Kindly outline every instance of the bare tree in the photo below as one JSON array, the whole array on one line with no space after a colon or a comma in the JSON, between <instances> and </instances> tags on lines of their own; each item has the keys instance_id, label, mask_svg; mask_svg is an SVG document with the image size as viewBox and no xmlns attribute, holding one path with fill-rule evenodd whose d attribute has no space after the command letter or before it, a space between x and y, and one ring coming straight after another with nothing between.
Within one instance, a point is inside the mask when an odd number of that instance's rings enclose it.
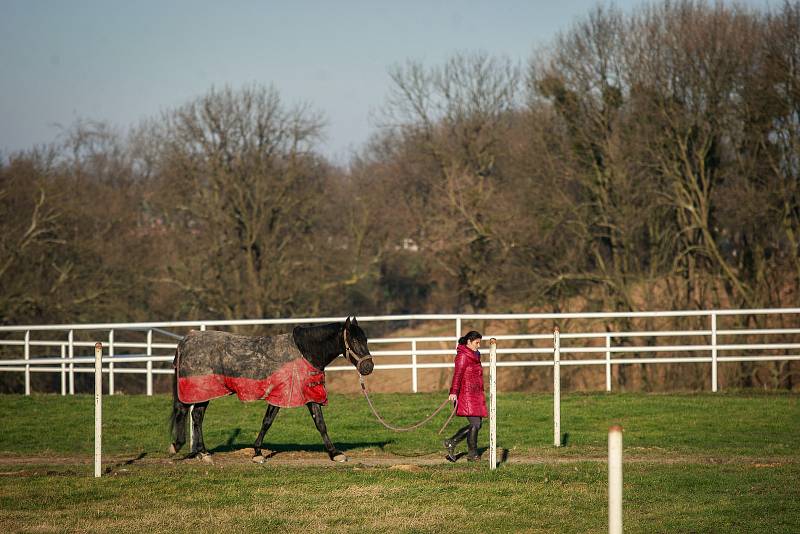
<instances>
[{"instance_id":1,"label":"bare tree","mask_svg":"<svg viewBox=\"0 0 800 534\"><path fill-rule=\"evenodd\" d=\"M58 231L59 210L52 197L56 195L42 178L42 170L37 156L27 157L18 156L11 158L9 164L0 166L0 271L0 322L5 324L19 321L21 317L31 316L25 308L36 305L37 288L35 271L40 270L48 248L65 243ZM44 270L52 272L59 267L53 263ZM53 159L49 155L42 164Z\"/></svg>"},{"instance_id":2,"label":"bare tree","mask_svg":"<svg viewBox=\"0 0 800 534\"><path fill-rule=\"evenodd\" d=\"M517 93L519 76L518 69L508 61L479 54L454 56L441 67L426 68L417 61L394 67L390 73L393 84L386 108L386 125L404 143L418 153L413 158L421 160L415 168L423 173L408 177L413 181L401 186L412 188L415 194L425 198L421 205L426 211L416 215L420 220L419 228L412 237L437 263L439 269L445 273L461 300L477 310L485 308L497 282L489 265L490 258L503 253L502 234L496 226L500 221L491 210L500 174L497 163Z\"/></svg>"},{"instance_id":3,"label":"bare tree","mask_svg":"<svg viewBox=\"0 0 800 534\"><path fill-rule=\"evenodd\" d=\"M294 313L298 308L305 284L312 279L316 265L307 259L314 257L312 234L321 222L316 214L325 197L323 188L326 166L313 150L323 125L322 119L306 106L286 108L273 88L249 87L238 91L230 89L214 90L167 115L162 133L164 148L158 170L162 188L153 202L160 207L157 215L179 240L162 280L183 290L192 314L202 313L225 318L259 317Z\"/></svg>"}]
</instances>

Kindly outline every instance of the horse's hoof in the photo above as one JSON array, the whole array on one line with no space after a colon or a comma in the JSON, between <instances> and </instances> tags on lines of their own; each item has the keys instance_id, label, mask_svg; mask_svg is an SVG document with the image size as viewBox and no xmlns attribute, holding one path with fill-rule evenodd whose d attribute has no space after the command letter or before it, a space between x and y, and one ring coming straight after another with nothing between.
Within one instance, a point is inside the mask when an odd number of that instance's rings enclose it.
<instances>
[{"instance_id":1,"label":"horse's hoof","mask_svg":"<svg viewBox=\"0 0 800 534\"><path fill-rule=\"evenodd\" d=\"M346 455L342 453L338 453L332 457L332 460L336 462L343 463L348 461L348 459Z\"/></svg>"},{"instance_id":2,"label":"horse's hoof","mask_svg":"<svg viewBox=\"0 0 800 534\"><path fill-rule=\"evenodd\" d=\"M173 455L177 453L177 450L174 444L170 444L169 448L168 449L168 453L171 455Z\"/></svg>"},{"instance_id":3,"label":"horse's hoof","mask_svg":"<svg viewBox=\"0 0 800 534\"><path fill-rule=\"evenodd\" d=\"M209 464L213 464L214 462L212 455L208 453L202 453L198 456L202 461Z\"/></svg>"},{"instance_id":4,"label":"horse's hoof","mask_svg":"<svg viewBox=\"0 0 800 534\"><path fill-rule=\"evenodd\" d=\"M258 464L262 464L265 462L265 458L261 455L254 455L251 459L251 461Z\"/></svg>"}]
</instances>

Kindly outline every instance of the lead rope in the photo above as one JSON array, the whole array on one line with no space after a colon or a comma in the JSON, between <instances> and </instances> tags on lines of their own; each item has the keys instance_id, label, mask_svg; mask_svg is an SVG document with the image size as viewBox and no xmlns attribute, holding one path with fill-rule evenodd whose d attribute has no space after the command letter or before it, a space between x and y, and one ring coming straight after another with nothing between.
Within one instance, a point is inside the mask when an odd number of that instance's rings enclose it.
<instances>
[{"instance_id":1,"label":"lead rope","mask_svg":"<svg viewBox=\"0 0 800 534\"><path fill-rule=\"evenodd\" d=\"M440 412L449 401L449 399L447 399L430 415L421 421L410 426L406 427L396 427L386 423L376 410L369 396L366 388L364 376L360 374L359 378L359 382L363 393L373 414L382 425L391 430L398 432L403 432L412 430L420 427L429 421ZM441 434L448 425L455 414L456 408L455 402L453 408L447 420L437 434Z\"/></svg>"}]
</instances>

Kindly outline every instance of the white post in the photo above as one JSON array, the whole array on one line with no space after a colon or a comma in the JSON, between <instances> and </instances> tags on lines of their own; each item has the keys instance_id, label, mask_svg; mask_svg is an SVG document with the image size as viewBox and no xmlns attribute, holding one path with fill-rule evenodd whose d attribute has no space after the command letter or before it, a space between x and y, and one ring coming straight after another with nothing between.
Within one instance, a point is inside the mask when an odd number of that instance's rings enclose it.
<instances>
[{"instance_id":1,"label":"white post","mask_svg":"<svg viewBox=\"0 0 800 534\"><path fill-rule=\"evenodd\" d=\"M611 392L611 354L610 350L611 342L611 337L607 334L605 338L606 342L606 391Z\"/></svg>"},{"instance_id":2,"label":"white post","mask_svg":"<svg viewBox=\"0 0 800 534\"><path fill-rule=\"evenodd\" d=\"M622 427L618 425L614 425L609 428L608 443L608 460L609 472L608 476L609 530L609 534L621 534L623 530L622 525L622 488L623 484L622 465Z\"/></svg>"},{"instance_id":3,"label":"white post","mask_svg":"<svg viewBox=\"0 0 800 534\"><path fill-rule=\"evenodd\" d=\"M24 392L26 396L30 396L30 364L26 363L25 367L24 382ZM24 342L24 358L26 361L30 359L30 332L28 329L25 333Z\"/></svg>"},{"instance_id":4,"label":"white post","mask_svg":"<svg viewBox=\"0 0 800 534\"><path fill-rule=\"evenodd\" d=\"M193 441L193 425L192 421L193 409L194 405L191 405L187 413L189 429L188 430L188 441L190 449L192 451ZM206 331L206 325L201 323L200 327L200 331ZM175 372L177 373L177 369Z\"/></svg>"},{"instance_id":5,"label":"white post","mask_svg":"<svg viewBox=\"0 0 800 534\"><path fill-rule=\"evenodd\" d=\"M110 328L108 339L108 354L109 358L108 369L109 378L108 385L108 392L109 396L114 395L115 390L114 371L114 363L113 358L115 354L114 341L114 330Z\"/></svg>"},{"instance_id":6,"label":"white post","mask_svg":"<svg viewBox=\"0 0 800 534\"><path fill-rule=\"evenodd\" d=\"M712 392L717 392L718 388L718 382L717 373L718 369L717 354L717 317L716 313L712 312L711 317L712 345Z\"/></svg>"},{"instance_id":7,"label":"white post","mask_svg":"<svg viewBox=\"0 0 800 534\"><path fill-rule=\"evenodd\" d=\"M75 383L74 362L73 360L74 356L74 335L73 330L70 330L68 334L68 356L70 361L69 364L69 394L74 396L75 392Z\"/></svg>"},{"instance_id":8,"label":"white post","mask_svg":"<svg viewBox=\"0 0 800 534\"><path fill-rule=\"evenodd\" d=\"M418 391L418 382L417 359L417 344L416 340L411 340L412 360L412 392L417 393Z\"/></svg>"},{"instance_id":9,"label":"white post","mask_svg":"<svg viewBox=\"0 0 800 534\"><path fill-rule=\"evenodd\" d=\"M153 367L152 360L148 359L146 363L147 375L147 395L152 397L153 393L153 372L152 374ZM152 358L152 328L147 333L147 356Z\"/></svg>"},{"instance_id":10,"label":"white post","mask_svg":"<svg viewBox=\"0 0 800 534\"><path fill-rule=\"evenodd\" d=\"M94 474L95 478L99 478L101 474L102 428L102 343L98 342L95 345L95 443L94 466Z\"/></svg>"},{"instance_id":11,"label":"white post","mask_svg":"<svg viewBox=\"0 0 800 534\"><path fill-rule=\"evenodd\" d=\"M560 420L560 336L559 328L557 325L554 329L553 339L554 341L554 370L553 375L554 397L554 445L559 448L561 443Z\"/></svg>"},{"instance_id":12,"label":"white post","mask_svg":"<svg viewBox=\"0 0 800 534\"><path fill-rule=\"evenodd\" d=\"M496 365L497 355L495 338L491 338L489 342L490 344L490 410L489 414L490 424L490 438L489 453L490 470L495 470L497 466L497 450L496 421L497 417L496 408L496 375L497 369Z\"/></svg>"},{"instance_id":13,"label":"white post","mask_svg":"<svg viewBox=\"0 0 800 534\"><path fill-rule=\"evenodd\" d=\"M61 395L64 396L66 395L66 364L62 362L61 367ZM61 343L61 356L62 360L66 360L66 345Z\"/></svg>"},{"instance_id":14,"label":"white post","mask_svg":"<svg viewBox=\"0 0 800 534\"><path fill-rule=\"evenodd\" d=\"M190 405L189 409L187 413L188 423L188 439L189 449L191 452L193 445L193 417L192 417L194 405Z\"/></svg>"}]
</instances>

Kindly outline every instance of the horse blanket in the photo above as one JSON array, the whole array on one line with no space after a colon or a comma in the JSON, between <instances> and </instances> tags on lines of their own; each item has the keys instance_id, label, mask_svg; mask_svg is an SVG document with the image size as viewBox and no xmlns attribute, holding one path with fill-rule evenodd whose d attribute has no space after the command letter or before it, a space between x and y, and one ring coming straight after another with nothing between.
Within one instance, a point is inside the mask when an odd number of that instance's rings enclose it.
<instances>
[{"instance_id":1,"label":"horse blanket","mask_svg":"<svg viewBox=\"0 0 800 534\"><path fill-rule=\"evenodd\" d=\"M273 405L281 407L296 407L311 402L327 405L324 372L313 367L303 356L295 344L291 334L265 337L252 337L217 331L193 331L179 342L173 364L177 377L177 394L180 401L188 405L235 393L241 401L252 401L262 399Z\"/></svg>"}]
</instances>

